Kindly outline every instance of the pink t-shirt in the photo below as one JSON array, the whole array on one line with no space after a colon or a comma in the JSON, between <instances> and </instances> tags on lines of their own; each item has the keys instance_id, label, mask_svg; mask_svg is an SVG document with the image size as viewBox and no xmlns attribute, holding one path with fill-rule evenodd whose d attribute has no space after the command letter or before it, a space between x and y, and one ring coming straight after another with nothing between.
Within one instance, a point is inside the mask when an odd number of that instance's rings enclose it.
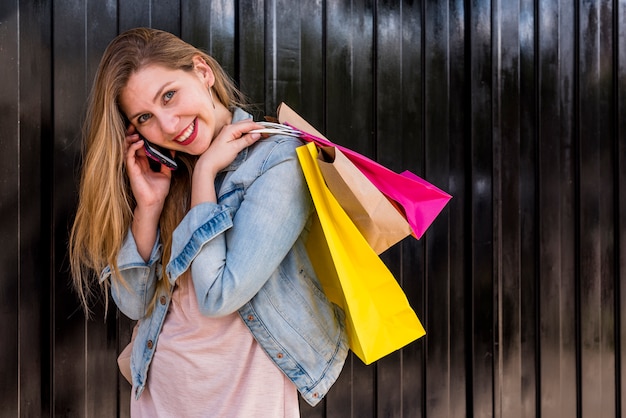
<instances>
[{"instance_id":1,"label":"pink t-shirt","mask_svg":"<svg viewBox=\"0 0 626 418\"><path fill-rule=\"evenodd\" d=\"M158 341L157 348L150 366L146 388L138 401L131 395L131 417L247 417L264 418L299 417L299 411L297 391L294 385L269 358L256 341L237 313L220 318L207 318L199 312L192 281L183 276L174 291L171 304Z\"/></svg>"}]
</instances>

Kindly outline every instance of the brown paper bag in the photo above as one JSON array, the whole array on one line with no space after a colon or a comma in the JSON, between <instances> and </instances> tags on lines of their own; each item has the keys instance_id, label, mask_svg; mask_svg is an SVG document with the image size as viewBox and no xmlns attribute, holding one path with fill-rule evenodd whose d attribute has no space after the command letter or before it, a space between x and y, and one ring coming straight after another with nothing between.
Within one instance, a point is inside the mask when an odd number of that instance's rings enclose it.
<instances>
[{"instance_id":1,"label":"brown paper bag","mask_svg":"<svg viewBox=\"0 0 626 418\"><path fill-rule=\"evenodd\" d=\"M132 385L132 376L130 364L133 345L135 340L138 328L138 324L135 324L132 333L131 340L118 356L117 361L120 372L125 379Z\"/></svg>"},{"instance_id":2,"label":"brown paper bag","mask_svg":"<svg viewBox=\"0 0 626 418\"><path fill-rule=\"evenodd\" d=\"M292 127L288 134L300 137L306 141L314 143L318 146L330 146L341 150L350 161L368 178L371 183L389 199L390 199L410 225L413 234L417 239L421 238L431 224L447 204L452 196L409 171L397 173L366 157L359 153L334 143L325 138L314 129L301 117L282 102L278 109L278 122Z\"/></svg>"},{"instance_id":3,"label":"brown paper bag","mask_svg":"<svg viewBox=\"0 0 626 418\"><path fill-rule=\"evenodd\" d=\"M318 157L319 166L329 189L378 255L413 232L407 220L399 211L398 207L373 185L361 171L336 147L322 147L322 153ZM324 139L325 137L285 103L281 103L277 110L279 123L287 123L295 128Z\"/></svg>"},{"instance_id":4,"label":"brown paper bag","mask_svg":"<svg viewBox=\"0 0 626 418\"><path fill-rule=\"evenodd\" d=\"M320 138L328 139L318 131L303 118L293 110L285 103L282 103L278 106L277 111L278 121L283 124L286 123L299 130L307 132Z\"/></svg>"},{"instance_id":5,"label":"brown paper bag","mask_svg":"<svg viewBox=\"0 0 626 418\"><path fill-rule=\"evenodd\" d=\"M318 164L327 185L333 195L375 252L380 254L407 236L411 235L412 231L408 222L396 208L337 147L319 147Z\"/></svg>"}]
</instances>

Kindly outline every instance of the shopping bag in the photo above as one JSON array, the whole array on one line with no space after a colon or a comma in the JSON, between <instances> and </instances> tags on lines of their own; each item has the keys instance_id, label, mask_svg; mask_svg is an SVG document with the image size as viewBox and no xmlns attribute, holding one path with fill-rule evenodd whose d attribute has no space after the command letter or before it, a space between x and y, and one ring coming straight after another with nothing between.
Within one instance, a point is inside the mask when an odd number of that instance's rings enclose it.
<instances>
[{"instance_id":1,"label":"shopping bag","mask_svg":"<svg viewBox=\"0 0 626 418\"><path fill-rule=\"evenodd\" d=\"M330 191L366 240L376 253L380 254L413 232L407 221L394 205L368 180L344 154L343 152L335 147L319 147L317 162L324 180Z\"/></svg>"},{"instance_id":2,"label":"shopping bag","mask_svg":"<svg viewBox=\"0 0 626 418\"><path fill-rule=\"evenodd\" d=\"M317 149L314 142L297 148L298 157L314 202L316 213L307 242L307 250L313 265L328 298L342 308L346 315L346 326L351 350L367 365L419 338L425 334L424 328L413 310L400 286L380 258L369 245L326 186L317 163Z\"/></svg>"},{"instance_id":3,"label":"shopping bag","mask_svg":"<svg viewBox=\"0 0 626 418\"><path fill-rule=\"evenodd\" d=\"M280 103L277 112L279 122L293 127L300 131L303 139L315 143L319 146L334 146L341 150L352 163L373 183L375 187L401 207L404 215L417 239L421 238L427 229L452 197L450 195L416 175L408 171L399 174L356 152L341 146L332 143L284 103Z\"/></svg>"},{"instance_id":4,"label":"shopping bag","mask_svg":"<svg viewBox=\"0 0 626 418\"><path fill-rule=\"evenodd\" d=\"M138 328L138 323L136 323L132 331L131 340L125 347L119 355L117 359L119 370L123 377L132 385L132 376L130 362L131 364L131 358L133 346L137 334Z\"/></svg>"}]
</instances>

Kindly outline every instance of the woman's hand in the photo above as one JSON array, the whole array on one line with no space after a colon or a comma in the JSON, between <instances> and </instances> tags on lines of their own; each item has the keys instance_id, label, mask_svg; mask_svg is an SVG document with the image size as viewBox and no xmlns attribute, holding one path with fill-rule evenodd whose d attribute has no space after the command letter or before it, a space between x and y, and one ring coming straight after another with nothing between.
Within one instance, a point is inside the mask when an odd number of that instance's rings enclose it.
<instances>
[{"instance_id":1,"label":"woman's hand","mask_svg":"<svg viewBox=\"0 0 626 418\"><path fill-rule=\"evenodd\" d=\"M200 157L198 163L203 164L203 167L210 167L215 174L229 165L243 149L251 145L261 138L261 134L257 133L248 133L252 130L264 128L264 126L256 123L249 119L226 125L225 125L218 134L212 141L209 147Z\"/></svg>"},{"instance_id":2,"label":"woman's hand","mask_svg":"<svg viewBox=\"0 0 626 418\"><path fill-rule=\"evenodd\" d=\"M227 167L237 156L243 149L251 145L261 138L261 134L257 133L249 133L251 130L262 129L264 125L260 125L249 119L224 126L216 137L212 141L209 147L199 158L194 170L192 182L192 199L191 203L192 207L203 202L216 202L216 195L214 187L214 181L216 176L219 171Z\"/></svg>"},{"instance_id":3,"label":"woman's hand","mask_svg":"<svg viewBox=\"0 0 626 418\"><path fill-rule=\"evenodd\" d=\"M137 133L135 127L131 125L126 132L125 144L126 156L125 154L127 172L129 177L132 191L138 206L143 209L147 209L151 208L156 209L160 212L166 197L169 192L170 183L172 174L170 169L162 165L159 172L154 172L150 167L149 161L143 146L144 142Z\"/></svg>"},{"instance_id":4,"label":"woman's hand","mask_svg":"<svg viewBox=\"0 0 626 418\"><path fill-rule=\"evenodd\" d=\"M147 263L156 239L159 220L163 206L169 190L172 174L170 169L162 165L160 172L154 172L151 168L143 146L144 142L136 132L135 128L131 125L126 132L125 143L125 152L126 167L132 191L137 204L135 210L131 228L139 253Z\"/></svg>"}]
</instances>

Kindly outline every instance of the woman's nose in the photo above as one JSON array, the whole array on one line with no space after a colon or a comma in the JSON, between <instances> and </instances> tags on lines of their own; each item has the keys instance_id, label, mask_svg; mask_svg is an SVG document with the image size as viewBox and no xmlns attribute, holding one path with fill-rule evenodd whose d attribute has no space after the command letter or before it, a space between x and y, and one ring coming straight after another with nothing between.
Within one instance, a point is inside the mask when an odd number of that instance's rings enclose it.
<instances>
[{"instance_id":1,"label":"woman's nose","mask_svg":"<svg viewBox=\"0 0 626 418\"><path fill-rule=\"evenodd\" d=\"M178 132L178 126L179 118L175 114L171 113L163 113L159 118L160 125L163 132L169 135L176 135Z\"/></svg>"}]
</instances>

